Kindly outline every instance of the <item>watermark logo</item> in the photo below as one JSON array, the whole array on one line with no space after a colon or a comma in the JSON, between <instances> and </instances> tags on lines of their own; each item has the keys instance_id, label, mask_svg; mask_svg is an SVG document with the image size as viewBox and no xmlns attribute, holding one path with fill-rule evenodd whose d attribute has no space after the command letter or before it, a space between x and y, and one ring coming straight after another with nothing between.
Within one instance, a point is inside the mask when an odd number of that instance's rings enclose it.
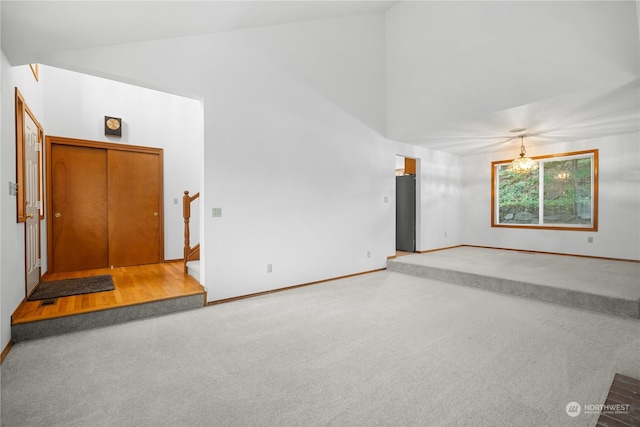
<instances>
[{"instance_id":1,"label":"watermark logo","mask_svg":"<svg viewBox=\"0 0 640 427\"><path fill-rule=\"evenodd\" d=\"M580 414L582 409L579 403L575 402L569 402L566 407L565 409L567 414L571 417L576 417Z\"/></svg>"},{"instance_id":2,"label":"watermark logo","mask_svg":"<svg viewBox=\"0 0 640 427\"><path fill-rule=\"evenodd\" d=\"M583 406L573 400L566 405L565 410L568 416L574 418L583 413L587 415L600 414L609 415L628 414L630 409L630 404L586 404Z\"/></svg>"},{"instance_id":3,"label":"watermark logo","mask_svg":"<svg viewBox=\"0 0 640 427\"><path fill-rule=\"evenodd\" d=\"M616 415L621 414L628 415L630 408L630 404L587 404L589 405L584 405L583 410L585 414L595 414L612 415Z\"/></svg>"}]
</instances>

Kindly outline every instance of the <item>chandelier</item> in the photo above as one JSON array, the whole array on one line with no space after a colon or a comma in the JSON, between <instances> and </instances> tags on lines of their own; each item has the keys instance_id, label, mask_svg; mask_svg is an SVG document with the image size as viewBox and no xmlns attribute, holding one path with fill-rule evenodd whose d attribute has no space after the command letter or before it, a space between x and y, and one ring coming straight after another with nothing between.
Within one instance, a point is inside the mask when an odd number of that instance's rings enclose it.
<instances>
[{"instance_id":1,"label":"chandelier","mask_svg":"<svg viewBox=\"0 0 640 427\"><path fill-rule=\"evenodd\" d=\"M526 156L526 150L524 144L524 135L521 135L521 144L519 157L513 160L511 164L511 170L516 173L528 173L538 169L538 163Z\"/></svg>"}]
</instances>

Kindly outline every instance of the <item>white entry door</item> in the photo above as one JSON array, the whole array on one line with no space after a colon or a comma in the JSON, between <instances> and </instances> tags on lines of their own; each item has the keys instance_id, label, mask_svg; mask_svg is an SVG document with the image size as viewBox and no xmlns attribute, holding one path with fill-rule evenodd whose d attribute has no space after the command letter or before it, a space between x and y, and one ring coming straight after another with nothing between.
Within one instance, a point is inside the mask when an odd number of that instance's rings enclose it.
<instances>
[{"instance_id":1,"label":"white entry door","mask_svg":"<svg viewBox=\"0 0 640 427\"><path fill-rule=\"evenodd\" d=\"M26 216L25 227L25 257L26 279L26 291L27 297L39 282L41 274L40 227L40 210L42 202L40 198L40 168L39 159L42 146L40 140L40 129L29 114L24 114L24 137L25 161L24 168L25 212Z\"/></svg>"}]
</instances>

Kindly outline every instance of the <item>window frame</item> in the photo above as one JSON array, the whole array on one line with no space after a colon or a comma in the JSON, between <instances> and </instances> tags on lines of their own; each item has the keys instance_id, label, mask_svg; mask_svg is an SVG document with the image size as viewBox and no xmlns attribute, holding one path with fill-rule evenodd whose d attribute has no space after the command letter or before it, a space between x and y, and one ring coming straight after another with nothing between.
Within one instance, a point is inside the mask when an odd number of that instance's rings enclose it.
<instances>
[{"instance_id":1,"label":"window frame","mask_svg":"<svg viewBox=\"0 0 640 427\"><path fill-rule=\"evenodd\" d=\"M512 160L505 160L495 161L491 163L491 227L498 228L508 228L550 230L587 231L593 232L598 230L598 149L587 150L531 157L532 160L543 163L553 161L562 160L562 158L579 158L592 157L592 173L591 177L592 197L591 201L592 211L592 222L590 225L552 224L524 224L500 223L496 217L499 211L498 204L498 167L511 163ZM539 187L540 194L544 195L544 177L540 176ZM540 212L544 210L544 205L539 207ZM539 168L541 175L543 168ZM541 202L544 198L541 196Z\"/></svg>"}]
</instances>

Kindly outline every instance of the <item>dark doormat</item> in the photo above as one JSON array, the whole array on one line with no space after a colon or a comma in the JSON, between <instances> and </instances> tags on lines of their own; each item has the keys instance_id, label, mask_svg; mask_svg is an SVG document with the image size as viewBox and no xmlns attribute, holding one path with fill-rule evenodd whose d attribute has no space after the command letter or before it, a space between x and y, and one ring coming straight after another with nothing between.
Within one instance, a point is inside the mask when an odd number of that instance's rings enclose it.
<instances>
[{"instance_id":1,"label":"dark doormat","mask_svg":"<svg viewBox=\"0 0 640 427\"><path fill-rule=\"evenodd\" d=\"M28 298L29 301L49 299L74 295L93 293L112 290L115 289L112 277L111 275L100 275L81 278L77 278L51 281L44 281L40 283L32 294Z\"/></svg>"}]
</instances>

